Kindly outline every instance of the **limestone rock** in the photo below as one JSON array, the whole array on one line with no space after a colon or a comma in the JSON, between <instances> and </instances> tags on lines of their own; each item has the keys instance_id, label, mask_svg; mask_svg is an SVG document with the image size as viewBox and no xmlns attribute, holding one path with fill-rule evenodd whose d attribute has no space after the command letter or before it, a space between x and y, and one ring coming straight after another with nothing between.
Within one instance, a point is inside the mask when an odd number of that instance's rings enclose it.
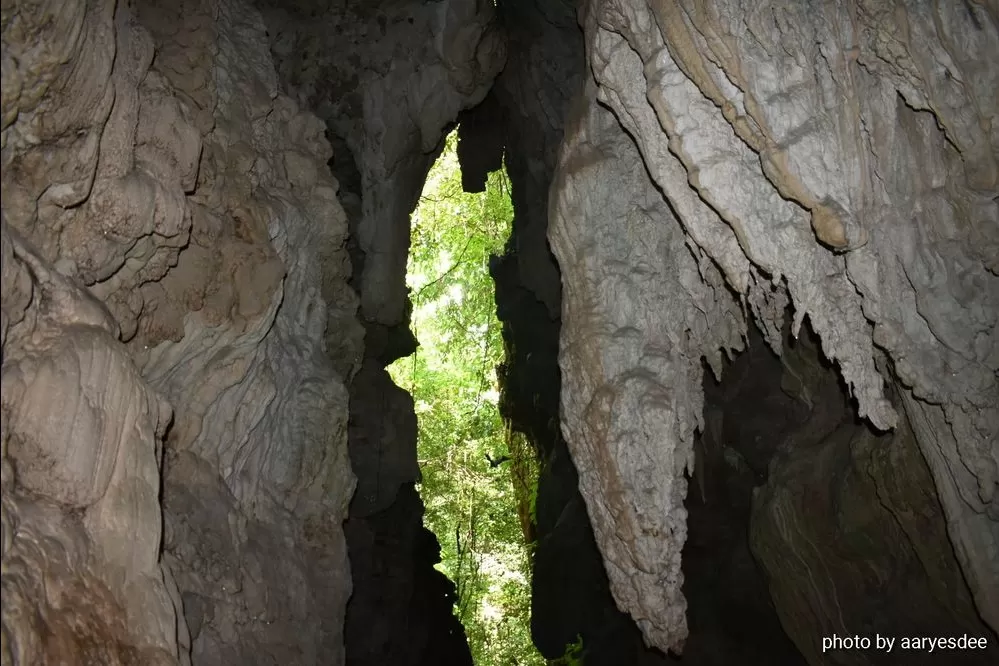
<instances>
[{"instance_id":1,"label":"limestone rock","mask_svg":"<svg viewBox=\"0 0 999 666\"><path fill-rule=\"evenodd\" d=\"M562 428L579 473L580 484L618 604L633 615L650 645L679 649L686 634L680 554L686 535L684 500L687 490L684 472L692 463L692 439L701 422L703 395L699 387L702 355L719 362L719 348L741 349L744 323L740 309L724 287L719 271L707 258L688 250L682 228L658 190L649 181L639 152L609 111L598 105L591 85L567 133L553 187L549 236L563 273L563 322L560 358L562 373Z\"/></svg>"},{"instance_id":2,"label":"limestone rock","mask_svg":"<svg viewBox=\"0 0 999 666\"><path fill-rule=\"evenodd\" d=\"M356 309L342 269L346 223L336 199L337 185L323 165L331 153L320 122L279 91L260 15L240 2L198 3L143 16L164 48L156 67L179 88L188 79L209 81L214 123L207 137L193 201L192 242L162 286L163 315L180 313L181 334L136 351L145 377L173 400L178 414L171 432L165 506L172 537L166 548L182 595L197 600L200 621L191 636L193 657L200 663L252 663L266 659L300 660L304 663L341 663L343 614L351 585L341 525L354 484L347 456L347 376L337 374L329 351L343 351L337 360L342 372L353 373L361 330L350 318ZM219 36L204 43L214 58L193 59L192 48L177 48L175 30L186 22L208 24ZM341 323L339 350L327 350L323 345L331 322ZM189 73L191 65L210 68L204 75ZM343 309L330 311L334 296ZM161 324L150 316L150 331ZM216 517L214 506L228 507Z\"/></svg>"},{"instance_id":3,"label":"limestone rock","mask_svg":"<svg viewBox=\"0 0 999 666\"><path fill-rule=\"evenodd\" d=\"M417 420L411 396L402 389L394 385L387 371L368 359L355 377L355 389L352 396L350 453L352 468L358 478L358 487L352 501L351 515L361 518L383 511L393 504L400 488L408 484L414 484L420 480L420 469L413 449L401 444L417 442Z\"/></svg>"},{"instance_id":4,"label":"limestone rock","mask_svg":"<svg viewBox=\"0 0 999 666\"><path fill-rule=\"evenodd\" d=\"M438 554L421 521L411 403L387 382L382 366L412 348L404 277L410 214L445 128L460 116L480 121L478 177L506 151L518 216L508 254L491 266L501 288L513 357L504 374L506 412L558 465L544 481L539 523L556 539L539 548L542 573L555 582L560 547L582 543L580 573L599 569L598 547L616 604L635 618L648 645L680 651L688 629L682 588L688 475L705 504L726 464L742 488L763 478L750 528L756 557L769 572L776 611L806 659L819 663L807 636L848 627L831 616L840 600L869 621L870 610L849 586L889 595L900 609L893 626L999 627L999 69L999 16L993 2L595 0L570 1L330 2L326 0L64 0L44 3L13 0L3 6L0 107L1 412L3 663L187 664L344 663L344 626L377 627L361 650L371 663L470 659L450 612L453 590L432 568ZM705 405L703 358L717 376L725 354L742 348L752 319L781 361L780 387L808 414L799 431L776 442L716 442L734 427L724 405ZM614 614L596 654L613 663L618 645L655 663L609 600L603 580L579 596ZM351 584L343 523L355 485L351 459L362 477L348 524L363 586L355 616L344 620ZM784 323L790 307L793 333L814 328L822 354L788 351ZM574 620L542 620L552 657ZM819 566L838 570L808 590L799 583ZM929 577L906 586L898 569L919 564ZM848 389L845 399L821 361L824 353ZM550 358L561 325L561 378ZM782 544L802 556L791 566L779 561ZM852 507L841 525L837 502Z\"/></svg>"},{"instance_id":5,"label":"limestone rock","mask_svg":"<svg viewBox=\"0 0 999 666\"><path fill-rule=\"evenodd\" d=\"M848 635L900 637L918 635L960 636L964 634L986 637L991 633L978 615L948 537L944 515L925 461L918 449L912 429L905 423L894 432L879 435L855 419L832 371L808 362L819 357L805 334L782 358L798 368L796 387L807 386L812 406L799 402L810 416L783 434L778 443L779 450L769 465L767 482L753 491L750 543L755 556L767 573L771 596L785 630L811 664L936 664L943 656L925 651L891 651L838 650L822 653L819 636ZM975 665L995 662L999 653L991 640L990 649L949 651L946 663Z\"/></svg>"},{"instance_id":6,"label":"limestone rock","mask_svg":"<svg viewBox=\"0 0 999 666\"><path fill-rule=\"evenodd\" d=\"M380 511L370 512L371 503L359 496L355 500L362 510L353 509L345 526L352 568L358 583L351 600L345 628L350 663L360 666L377 666L388 663L412 664L416 666L472 666L472 658L463 626L453 612L457 598L455 585L433 566L440 561L440 549L435 535L422 525L423 506L413 483L394 489L393 501Z\"/></svg>"},{"instance_id":7,"label":"limestone rock","mask_svg":"<svg viewBox=\"0 0 999 666\"><path fill-rule=\"evenodd\" d=\"M314 109L349 147L360 175L362 207L356 229L357 241L364 258L358 277L364 319L391 327L403 321L406 301L405 272L409 244L408 217L415 205L444 130L462 110L481 102L506 59L505 43L493 20L494 4L485 0L446 0L430 3L370 2L329 6L310 0L284 2L258 0L270 31L272 47L285 88L304 105Z\"/></svg>"},{"instance_id":8,"label":"limestone rock","mask_svg":"<svg viewBox=\"0 0 999 666\"><path fill-rule=\"evenodd\" d=\"M277 658L296 663L343 663L342 620L351 585L341 524L354 486L347 455L347 383L359 360L362 335L344 242L348 228L326 165L331 153L322 122L280 93L260 14L241 0L192 0L182 3L71 2L4 8L3 170L4 260L3 324L4 584L4 639L26 664L42 659L37 637L46 631L61 646L94 634L100 663L165 663L227 663L257 663ZM76 591L64 600L37 595L40 576L54 576ZM167 460L161 518L159 461ZM160 561L161 520L165 525L165 555ZM70 614L63 619L45 610L51 606ZM90 605L74 600L92 592Z\"/></svg>"},{"instance_id":9,"label":"limestone rock","mask_svg":"<svg viewBox=\"0 0 999 666\"><path fill-rule=\"evenodd\" d=\"M483 100L505 58L505 43L493 20L494 4L483 0L446 0L442 2L330 2L257 0L267 27L282 90L319 114L337 150L330 166L343 185L339 194L348 215L351 285L358 290L365 333L363 366L350 384L351 411L349 449L359 483L346 528L351 559L358 567L347 621L349 661L360 664L405 663L430 664L446 655L449 663L470 663L469 649L452 613L450 583L432 568L438 558L432 537L422 528L423 505L411 484L418 479L415 422L411 401L392 384L383 366L414 351L417 343L408 329L408 297L405 274L410 232L408 220L422 190L424 179L441 146L444 130L462 111Z\"/></svg>"},{"instance_id":10,"label":"limestone rock","mask_svg":"<svg viewBox=\"0 0 999 666\"><path fill-rule=\"evenodd\" d=\"M126 350L116 341L114 320L101 303L46 262L4 220L1 229L4 256L3 307L5 326L2 375L3 626L5 663L60 663L85 658L111 664L177 664L177 616L159 561L161 525L159 456L161 439L172 415L169 406L143 381Z\"/></svg>"},{"instance_id":11,"label":"limestone rock","mask_svg":"<svg viewBox=\"0 0 999 666\"><path fill-rule=\"evenodd\" d=\"M633 140L643 164L619 158L624 148L576 148L585 141L570 135L560 161L563 178L552 186L553 215L572 233L555 228L549 234L563 273L563 424L619 603L644 625L647 639L658 646L678 648L685 634L671 577L663 601L642 600L622 587L622 518L607 512L608 499L618 493L622 510L646 513L639 470L623 470L620 449L653 461L649 465L673 478L674 496L658 505L671 529L653 571L673 570L682 534L683 460L701 409L696 397L683 405L667 391L635 432L623 431L617 444L613 408L603 407L608 430L581 424L586 413L598 413L602 405L626 405L628 391L642 396L664 381L634 377L604 395L596 389L631 367L642 352L612 353L632 334L649 354L645 335L672 325L701 342L705 331L730 331L729 288L746 305L776 351L785 303L793 305L795 334L806 316L820 337L823 351L837 365L863 417L879 429L891 429L907 418L937 486L951 538L979 611L993 629L999 629L999 430L996 156L999 150L996 68L988 66L999 52L995 13L977 3L895 5L894 9L875 3L765 3L748 9L739 2L591 0L581 13L595 89L583 104L603 103ZM705 301L688 296L665 308L661 296L652 309L662 314L650 322L646 304L627 312L633 300L615 281L577 278L578 271L601 254L612 252L630 223L628 209L649 210L660 227L677 221L703 276L684 268L685 254L621 257L620 273L670 270L708 283L716 294ZM623 175L656 188L660 195L630 206L619 200ZM700 371L673 368L671 386L678 395L698 396ZM592 130L576 129L594 147L617 128L606 122L596 138ZM587 243L575 230L617 226ZM725 335L710 336L703 353L711 362ZM693 353L695 345L667 346L665 354ZM899 388L894 406L885 397L885 381ZM615 174L599 165L612 158L623 163ZM724 283L705 277L704 266L724 276ZM686 323L694 312L707 319Z\"/></svg>"},{"instance_id":12,"label":"limestone rock","mask_svg":"<svg viewBox=\"0 0 999 666\"><path fill-rule=\"evenodd\" d=\"M535 517L529 531L536 541L533 560L531 630L532 640L546 659L562 658L567 645L583 639L586 663L596 666L638 663L655 666L666 659L645 645L641 633L629 615L617 609L578 485L578 475L559 427L560 373L558 363L561 288L557 264L548 246L548 195L571 101L581 86L586 66L574 0L547 0L543 2L498 2L497 15L508 41L508 60L492 91L480 106L461 117L459 151L463 177L481 172L493 149L506 147L503 157L511 183L515 216L504 254L490 261L490 272L496 283L497 317L502 321L507 357L498 369L501 391L500 410L514 432L523 434L543 462L539 476ZM474 155L461 151L466 140L477 149Z\"/></svg>"}]
</instances>

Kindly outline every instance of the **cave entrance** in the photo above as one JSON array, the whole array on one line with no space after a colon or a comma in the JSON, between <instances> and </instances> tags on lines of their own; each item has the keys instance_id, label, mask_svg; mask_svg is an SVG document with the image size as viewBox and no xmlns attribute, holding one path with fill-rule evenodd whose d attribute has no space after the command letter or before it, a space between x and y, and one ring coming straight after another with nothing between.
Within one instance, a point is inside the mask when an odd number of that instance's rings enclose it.
<instances>
[{"instance_id":1,"label":"cave entrance","mask_svg":"<svg viewBox=\"0 0 999 666\"><path fill-rule=\"evenodd\" d=\"M411 305L410 326L420 345L412 355L398 360L387 368L394 381L412 395L418 420L418 456L422 478L418 487L426 508L424 524L438 536L442 560L436 567L456 584L455 614L465 628L473 658L476 664L545 664L530 638L530 555L527 544L530 505L537 471L529 469L534 457L506 425L500 413L497 367L505 358L501 325L497 318L494 287L489 268L491 258L502 253L510 235L513 216L509 180L504 167L489 174L484 193L464 192L457 150L458 134L456 129L445 138L443 150L430 171L411 221L411 243L406 273Z\"/></svg>"}]
</instances>

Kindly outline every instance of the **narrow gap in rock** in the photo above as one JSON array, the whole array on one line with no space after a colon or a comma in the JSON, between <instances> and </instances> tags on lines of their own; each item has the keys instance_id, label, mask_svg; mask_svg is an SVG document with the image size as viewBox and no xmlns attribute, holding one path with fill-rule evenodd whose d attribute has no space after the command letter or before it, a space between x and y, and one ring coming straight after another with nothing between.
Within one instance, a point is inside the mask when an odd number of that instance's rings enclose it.
<instances>
[{"instance_id":1,"label":"narrow gap in rock","mask_svg":"<svg viewBox=\"0 0 999 666\"><path fill-rule=\"evenodd\" d=\"M510 233L513 215L509 179L502 164L481 183L463 179L458 157L458 130L445 137L443 151L430 170L420 200L412 215L407 278L411 308L409 325L419 344L415 352L387 367L395 383L411 394L418 420L418 457L421 477L418 488L426 508L424 524L435 533L441 546L441 562L435 567L454 582L456 593L454 613L464 627L475 664L544 664L531 640L530 623L532 514L537 472L535 455L522 436L509 430L500 413L497 368L505 359L501 325L497 318L490 262L502 252Z\"/></svg>"}]
</instances>

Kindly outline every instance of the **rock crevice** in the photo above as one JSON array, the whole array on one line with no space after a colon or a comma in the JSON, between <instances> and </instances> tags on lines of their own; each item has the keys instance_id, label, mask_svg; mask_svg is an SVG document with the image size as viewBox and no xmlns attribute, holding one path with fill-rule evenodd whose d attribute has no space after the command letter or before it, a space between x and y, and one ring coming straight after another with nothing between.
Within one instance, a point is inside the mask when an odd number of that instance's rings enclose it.
<instances>
[{"instance_id":1,"label":"rock crevice","mask_svg":"<svg viewBox=\"0 0 999 666\"><path fill-rule=\"evenodd\" d=\"M671 650L693 664L758 663L891 664L898 654L822 653L815 638L830 633L970 632L996 640L999 618L999 13L993 3L624 0L472 0L348 2L325 0L65 0L43 3L12 0L2 6L0 438L3 664L469 664L468 642L451 612L454 588L434 567L440 551L422 524L413 400L392 383L384 366L414 350L405 282L410 216L445 130L462 122L459 152L469 190L501 163L509 169L516 218L506 252L490 262L509 357L500 372L503 416L539 453L532 627L536 645L552 660L582 636L588 664L665 663ZM957 657L995 661L995 651Z\"/></svg>"}]
</instances>

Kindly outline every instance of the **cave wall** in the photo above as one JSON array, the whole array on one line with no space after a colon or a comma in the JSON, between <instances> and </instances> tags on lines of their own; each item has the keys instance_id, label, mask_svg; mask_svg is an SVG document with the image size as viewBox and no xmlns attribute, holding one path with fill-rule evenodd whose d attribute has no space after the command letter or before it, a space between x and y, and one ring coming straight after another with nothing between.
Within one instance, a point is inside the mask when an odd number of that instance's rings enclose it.
<instances>
[{"instance_id":1,"label":"cave wall","mask_svg":"<svg viewBox=\"0 0 999 666\"><path fill-rule=\"evenodd\" d=\"M421 193L427 173L440 151L444 134L461 112L482 101L506 57L505 39L494 21L492 2L482 0L447 0L443 2L282 2L259 0L283 89L320 115L337 150L329 166L341 185L339 196L347 213L352 287L357 290L365 336L360 368L350 385L349 454L358 483L345 527L354 585L346 621L346 659L350 664L472 664L463 629L453 615L454 585L432 567L441 560L436 537L422 526L423 504L414 487L418 479L416 418L410 396L394 385L384 366L415 351L417 342L409 331L409 305L405 276L410 237L409 217Z\"/></svg>"},{"instance_id":2,"label":"cave wall","mask_svg":"<svg viewBox=\"0 0 999 666\"><path fill-rule=\"evenodd\" d=\"M758 553L751 548L750 538L754 500L787 450L797 448L800 432L827 434L829 423L826 409L812 409L790 389L781 360L770 350L756 326L748 326L745 351L724 363L720 382L710 371L704 375L704 429L694 439L695 464L684 505L687 511L687 537L682 550L683 594L687 604L686 614L689 633L683 645L683 662L698 666L723 666L727 664L804 666L808 662L784 630L768 589L770 582L780 577L780 564L791 551L776 547L773 571L760 566ZM815 347L809 346L800 355L824 371L807 375L809 389L820 379L830 381L834 392L840 391L835 370L823 365ZM784 359L799 347L786 326ZM851 411L844 394L830 404L841 415ZM830 533L840 536L834 527Z\"/></svg>"},{"instance_id":3,"label":"cave wall","mask_svg":"<svg viewBox=\"0 0 999 666\"><path fill-rule=\"evenodd\" d=\"M986 664L999 660L999 645L992 639L987 650L950 651L946 654L894 649L891 653L838 651L822 654L819 637L851 633L864 636L971 635L991 638L993 634L978 613L947 534L945 517L928 468L911 427L904 420L894 431L880 433L858 419L833 365L821 356L817 335L804 329L797 340L786 337L782 359L766 358L770 366L776 365L788 395L794 397L796 417L778 434L765 480L752 490L749 544L756 559L765 570L773 603L783 625L809 663L854 664ZM764 430L757 423L767 412L758 409L756 416L745 412L737 428ZM726 432L719 442L748 442L751 434ZM728 412L722 429L731 429L739 414ZM750 406L751 400L735 400L735 404ZM801 585L805 579L813 581L807 590Z\"/></svg>"},{"instance_id":4,"label":"cave wall","mask_svg":"<svg viewBox=\"0 0 999 666\"><path fill-rule=\"evenodd\" d=\"M0 450L3 663L201 664L312 663L470 664L465 636L451 613L453 586L436 571L437 541L422 526L412 400L391 383L384 366L412 350L404 279L410 215L446 127L463 118L462 163L469 188L505 154L517 213L510 245L491 265L509 358L502 371L504 415L531 439L545 463L538 494L533 636L548 658L582 635L588 664L665 664L664 649L685 650L689 664L731 663L735 654L755 654L756 663L916 663L817 652L816 637L833 632L988 633L999 629L999 397L997 185L999 12L994 3L756 3L636 0L376 2L240 0L13 2L2 8L2 408ZM994 662L995 653L962 656L969 664Z\"/></svg>"},{"instance_id":5,"label":"cave wall","mask_svg":"<svg viewBox=\"0 0 999 666\"><path fill-rule=\"evenodd\" d=\"M682 649L685 664L914 664L919 663L990 664L999 659L999 650L976 609L947 535L945 519L926 464L908 426L902 425L895 432L879 433L858 417L835 367L820 351L821 342L806 321L796 339L786 322L781 357L776 356L753 325L748 328L747 350L725 364L721 381L704 377L705 429L694 440L695 467L686 498L688 535L682 554L689 634ZM963 634L990 639L989 649L935 652L898 649L900 637L918 635L959 636ZM894 650L821 650L822 636L873 636L877 633L896 639Z\"/></svg>"},{"instance_id":6,"label":"cave wall","mask_svg":"<svg viewBox=\"0 0 999 666\"><path fill-rule=\"evenodd\" d=\"M326 164L331 152L322 122L280 92L260 14L239 0L193 0L185 3L119 2L5 3L3 11L3 663L274 663L343 663L343 611L351 590L342 522L355 485L347 457L347 384L359 360L339 349L359 348L362 330L353 320L358 301L347 285L346 220ZM341 347L327 348L323 333L333 321Z\"/></svg>"},{"instance_id":7,"label":"cave wall","mask_svg":"<svg viewBox=\"0 0 999 666\"><path fill-rule=\"evenodd\" d=\"M499 370L502 412L512 428L524 434L542 461L537 491L532 590L532 639L546 659L561 658L568 644L583 640L585 664L663 664L664 656L646 647L634 622L617 608L609 589L607 577L578 486L577 474L559 427L559 393L561 378L557 361L562 293L557 264L547 243L548 194L564 132L566 111L581 87L584 73L583 42L573 1L539 3L522 0L500 0L496 13L508 42L508 59L492 90L482 104L461 116L459 152L464 180L479 183L502 155L510 178L515 215L511 235L502 256L493 258L489 268L496 285L497 315L502 323L507 358Z\"/></svg>"},{"instance_id":8,"label":"cave wall","mask_svg":"<svg viewBox=\"0 0 999 666\"><path fill-rule=\"evenodd\" d=\"M505 59L504 40L492 23L492 2L456 0L436 3L242 2L238 0L108 2L5 3L3 11L3 408L4 650L21 664L76 655L107 663L385 663L470 663L465 637L451 612L453 586L431 567L440 559L436 539L422 527L412 401L392 384L383 366L412 349L404 278L411 212L447 125L484 96ZM347 646L344 652L345 604L353 594L347 552L359 565ZM61 580L66 590L42 595L44 580Z\"/></svg>"},{"instance_id":9,"label":"cave wall","mask_svg":"<svg viewBox=\"0 0 999 666\"><path fill-rule=\"evenodd\" d=\"M493 5L486 0L446 0L428 3L387 1L364 3L337 2L333 0L295 0L291 2L257 0L268 24L272 50L285 88L325 120L331 133L347 145L360 184L358 217L355 234L359 252L355 269L364 320L390 328L404 321L407 304L405 273L409 243L408 217L415 206L444 131L462 110L481 102L505 62L506 44L493 19Z\"/></svg>"},{"instance_id":10,"label":"cave wall","mask_svg":"<svg viewBox=\"0 0 999 666\"><path fill-rule=\"evenodd\" d=\"M997 275L996 85L997 19L995 8L972 3L885 5L869 3L772 3L747 8L731 3L594 1L581 11L591 76L566 134L551 194L550 239L562 272L562 423L617 602L636 618L648 643L680 651L687 633L680 556L686 536L685 472L693 468L695 433L704 429L701 356L720 371L719 349L740 349L751 316L774 351L781 354L785 305L793 308L792 334L796 335L806 317L842 377L859 416L878 431L898 429L895 439L916 442L940 501L938 510L978 613L993 630L999 628L997 477ZM807 656L822 627L816 619L784 627ZM771 587L782 618L801 610L801 603L782 597L779 585L796 585L793 578ZM901 491L915 506L921 490L914 475ZM808 601L830 618L836 610L818 593ZM926 548L948 550L932 533L921 537ZM860 462L866 447L858 443L851 449Z\"/></svg>"}]
</instances>

